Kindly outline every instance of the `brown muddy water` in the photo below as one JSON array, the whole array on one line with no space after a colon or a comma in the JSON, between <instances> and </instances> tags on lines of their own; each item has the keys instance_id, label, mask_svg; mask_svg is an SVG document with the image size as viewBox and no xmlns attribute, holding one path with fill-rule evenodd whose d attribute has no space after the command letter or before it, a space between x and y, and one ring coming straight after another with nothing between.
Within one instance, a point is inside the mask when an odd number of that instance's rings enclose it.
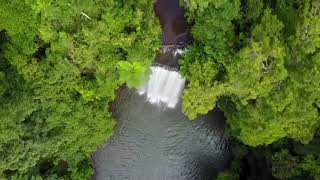
<instances>
[{"instance_id":1,"label":"brown muddy water","mask_svg":"<svg viewBox=\"0 0 320 180\"><path fill-rule=\"evenodd\" d=\"M115 110L114 115L117 120L117 124L112 138L101 148L94 153L92 159L95 172L93 179L102 180L203 180L214 179L218 172L226 168L230 158L230 152L227 140L224 135L224 117L223 112L216 110L212 111L206 115L200 117L193 121L188 120L186 116L181 112L181 102L173 109L162 106L158 104L151 104L147 101L146 96L139 95L136 90L124 89L119 94L118 99L115 104ZM155 6L155 10L160 19L163 31L163 37L162 41L163 45L172 45L172 50L186 45L190 39L189 28L184 18L184 12L179 6L179 0L158 0ZM177 66L177 59L172 60L171 52L167 51L156 58L156 63L160 63L167 66Z\"/></svg>"},{"instance_id":2,"label":"brown muddy water","mask_svg":"<svg viewBox=\"0 0 320 180\"><path fill-rule=\"evenodd\" d=\"M162 40L162 44L165 45L176 45L183 44L187 43L190 39L190 30L188 25L184 16L184 11L179 5L179 0L158 0L156 4L155 5L155 11L157 16L159 17L161 25L163 31Z\"/></svg>"},{"instance_id":3,"label":"brown muddy water","mask_svg":"<svg viewBox=\"0 0 320 180\"><path fill-rule=\"evenodd\" d=\"M158 55L155 60L156 63L164 65L178 69L179 65L178 60L180 56L174 55L177 49L184 50L188 44L191 40L190 28L188 25L184 16L184 11L179 5L179 0L158 0L154 7L156 15L159 17L162 30L162 47L163 52Z\"/></svg>"}]
</instances>

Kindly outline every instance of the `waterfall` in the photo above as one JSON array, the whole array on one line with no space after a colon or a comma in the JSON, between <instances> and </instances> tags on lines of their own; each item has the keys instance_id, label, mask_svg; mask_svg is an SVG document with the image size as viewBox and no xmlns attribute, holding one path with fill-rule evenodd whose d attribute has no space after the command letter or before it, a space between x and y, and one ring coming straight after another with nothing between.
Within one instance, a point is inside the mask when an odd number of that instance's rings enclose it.
<instances>
[{"instance_id":1,"label":"waterfall","mask_svg":"<svg viewBox=\"0 0 320 180\"><path fill-rule=\"evenodd\" d=\"M138 90L139 94L146 94L148 101L154 104L164 104L168 107L170 108L174 108L179 101L179 99L185 85L185 80L177 71L168 69L168 68L160 66L153 66L152 65L151 70L150 78L146 85Z\"/></svg>"}]
</instances>

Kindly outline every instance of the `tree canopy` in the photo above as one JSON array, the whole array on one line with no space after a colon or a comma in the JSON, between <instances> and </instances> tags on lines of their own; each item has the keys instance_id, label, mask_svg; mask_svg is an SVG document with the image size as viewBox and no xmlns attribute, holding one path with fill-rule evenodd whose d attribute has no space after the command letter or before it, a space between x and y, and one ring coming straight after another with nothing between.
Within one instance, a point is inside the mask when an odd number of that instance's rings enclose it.
<instances>
[{"instance_id":1,"label":"tree canopy","mask_svg":"<svg viewBox=\"0 0 320 180\"><path fill-rule=\"evenodd\" d=\"M93 175L90 155L111 137L116 122L112 115L110 105L117 97L117 91L125 82L128 87L138 87L147 79L148 69L160 47L160 24L154 12L154 0L95 0L91 1L65 0L2 0L0 8L0 179L85 179ZM217 179L235 179L244 178L259 179L267 174L274 178L283 179L320 179L319 147L320 141L319 115L320 106L320 0L180 0L191 28L193 39L180 61L180 71L188 82L182 98L182 110L191 120L216 108L223 109L226 119L226 130L231 143L233 153L230 168L220 173ZM257 166L266 171L250 174Z\"/></svg>"},{"instance_id":2,"label":"tree canopy","mask_svg":"<svg viewBox=\"0 0 320 180\"><path fill-rule=\"evenodd\" d=\"M0 10L1 49L0 62L0 159L0 173L3 177L22 178L41 178L83 179L93 175L90 160L91 153L99 146L106 142L112 134L115 122L109 110L109 103L116 98L116 91L120 85L126 82L137 82L136 77L120 78L122 72L117 63L122 62L132 63L138 67L149 67L160 45L160 26L154 14L152 0L127 1L117 0L106 1L102 0L86 1L65 0L61 1L43 0L2 0ZM143 73L140 70L134 73Z\"/></svg>"},{"instance_id":3,"label":"tree canopy","mask_svg":"<svg viewBox=\"0 0 320 180\"><path fill-rule=\"evenodd\" d=\"M318 1L307 0L302 2L298 1L257 2L248 0L241 3L236 1L209 1L186 1L189 21L194 23L192 30L195 41L189 48L188 52L181 62L181 68L184 75L189 81L188 86L183 95L183 109L187 116L192 119L213 109L217 105L224 110L232 134L246 144L253 146L266 145L288 136L303 143L308 143L312 138L319 123L318 103L320 91L318 83L320 79L319 70L319 29L320 9ZM293 16L284 15L284 12L289 12Z\"/></svg>"},{"instance_id":4,"label":"tree canopy","mask_svg":"<svg viewBox=\"0 0 320 180\"><path fill-rule=\"evenodd\" d=\"M192 27L193 42L180 62L181 66L181 71L188 81L187 87L182 98L183 111L191 120L216 108L222 109L226 115L227 130L232 146L232 161L230 168L220 173L217 179L266 179L270 178L285 179L319 179L319 131L320 89L319 85L320 77L320 43L320 1L316 0L291 1L281 0L251 0L235 1L223 0L219 1L203 0L186 0L182 2L186 8L188 20Z\"/></svg>"}]
</instances>

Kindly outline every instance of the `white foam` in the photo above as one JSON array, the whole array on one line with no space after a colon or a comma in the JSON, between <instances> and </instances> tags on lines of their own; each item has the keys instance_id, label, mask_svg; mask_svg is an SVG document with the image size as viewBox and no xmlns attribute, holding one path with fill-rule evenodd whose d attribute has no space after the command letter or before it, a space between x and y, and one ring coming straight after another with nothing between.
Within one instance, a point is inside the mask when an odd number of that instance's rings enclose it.
<instances>
[{"instance_id":1,"label":"white foam","mask_svg":"<svg viewBox=\"0 0 320 180\"><path fill-rule=\"evenodd\" d=\"M157 66L152 66L151 68L151 72L149 80L144 87L143 87L137 90L140 95L145 94L146 94L148 101L154 104L166 104L166 106L170 108L174 108L179 101L180 96L185 85L185 79L176 71L170 70L163 67Z\"/></svg>"}]
</instances>

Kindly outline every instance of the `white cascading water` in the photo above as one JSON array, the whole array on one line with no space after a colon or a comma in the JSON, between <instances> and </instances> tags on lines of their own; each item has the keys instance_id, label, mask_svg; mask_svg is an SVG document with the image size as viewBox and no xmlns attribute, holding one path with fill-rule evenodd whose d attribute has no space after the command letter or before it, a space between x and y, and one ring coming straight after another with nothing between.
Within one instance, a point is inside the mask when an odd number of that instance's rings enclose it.
<instances>
[{"instance_id":1,"label":"white cascading water","mask_svg":"<svg viewBox=\"0 0 320 180\"><path fill-rule=\"evenodd\" d=\"M167 107L174 108L179 101L179 99L185 85L185 79L176 71L170 70L164 67L158 66L152 66L151 69L150 79L146 85L138 90L139 94L146 94L149 101L150 102L154 104L158 104L162 103L166 105Z\"/></svg>"}]
</instances>

